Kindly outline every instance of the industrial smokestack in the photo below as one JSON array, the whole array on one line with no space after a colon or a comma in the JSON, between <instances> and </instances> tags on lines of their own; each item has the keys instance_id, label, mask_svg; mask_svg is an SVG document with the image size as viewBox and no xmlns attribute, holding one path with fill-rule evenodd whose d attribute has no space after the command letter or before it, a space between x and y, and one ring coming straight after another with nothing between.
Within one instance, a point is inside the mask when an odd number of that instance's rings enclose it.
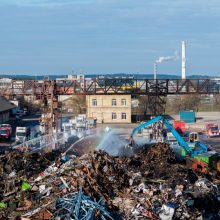
<instances>
[{"instance_id":1,"label":"industrial smokestack","mask_svg":"<svg viewBox=\"0 0 220 220\"><path fill-rule=\"evenodd\" d=\"M158 79L157 78L157 62L155 62L154 65L154 80Z\"/></svg>"},{"instance_id":2,"label":"industrial smokestack","mask_svg":"<svg viewBox=\"0 0 220 220\"><path fill-rule=\"evenodd\" d=\"M184 41L182 41L182 79L186 79L186 42Z\"/></svg>"}]
</instances>

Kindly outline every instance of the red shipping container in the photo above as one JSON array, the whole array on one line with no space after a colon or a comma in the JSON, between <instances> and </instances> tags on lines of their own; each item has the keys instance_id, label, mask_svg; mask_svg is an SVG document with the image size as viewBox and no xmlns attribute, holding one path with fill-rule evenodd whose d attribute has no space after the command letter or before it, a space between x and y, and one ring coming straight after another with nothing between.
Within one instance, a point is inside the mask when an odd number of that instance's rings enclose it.
<instances>
[{"instance_id":1,"label":"red shipping container","mask_svg":"<svg viewBox=\"0 0 220 220\"><path fill-rule=\"evenodd\" d=\"M173 123L173 127L180 133L184 133L186 130L186 123L183 121L174 121Z\"/></svg>"}]
</instances>

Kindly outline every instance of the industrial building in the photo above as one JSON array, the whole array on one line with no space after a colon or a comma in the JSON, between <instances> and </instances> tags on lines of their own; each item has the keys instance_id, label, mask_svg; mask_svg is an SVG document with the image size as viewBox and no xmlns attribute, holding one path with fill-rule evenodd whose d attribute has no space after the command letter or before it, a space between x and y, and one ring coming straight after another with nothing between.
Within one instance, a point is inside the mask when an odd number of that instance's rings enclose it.
<instances>
[{"instance_id":1,"label":"industrial building","mask_svg":"<svg viewBox=\"0 0 220 220\"><path fill-rule=\"evenodd\" d=\"M0 89L10 88L12 84L12 79L6 78L0 78Z\"/></svg>"},{"instance_id":2,"label":"industrial building","mask_svg":"<svg viewBox=\"0 0 220 220\"><path fill-rule=\"evenodd\" d=\"M97 123L131 123L131 95L87 95L86 97L87 111L87 117L90 118L95 118L97 119Z\"/></svg>"},{"instance_id":3,"label":"industrial building","mask_svg":"<svg viewBox=\"0 0 220 220\"><path fill-rule=\"evenodd\" d=\"M17 107L11 103L4 98L0 96L0 124L9 121L10 117L10 112L15 108Z\"/></svg>"}]
</instances>

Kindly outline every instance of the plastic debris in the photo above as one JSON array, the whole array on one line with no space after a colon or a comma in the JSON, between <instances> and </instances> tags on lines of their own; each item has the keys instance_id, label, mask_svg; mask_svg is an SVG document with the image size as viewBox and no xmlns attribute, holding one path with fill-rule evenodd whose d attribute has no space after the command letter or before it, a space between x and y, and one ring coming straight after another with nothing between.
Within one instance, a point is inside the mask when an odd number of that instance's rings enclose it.
<instances>
[{"instance_id":1,"label":"plastic debris","mask_svg":"<svg viewBox=\"0 0 220 220\"><path fill-rule=\"evenodd\" d=\"M12 171L9 175L9 177L15 177L16 175L16 171Z\"/></svg>"},{"instance_id":2,"label":"plastic debris","mask_svg":"<svg viewBox=\"0 0 220 220\"><path fill-rule=\"evenodd\" d=\"M159 215L160 219L163 220L172 220L175 210L175 209L170 207L166 205L163 205L161 209L161 211Z\"/></svg>"},{"instance_id":3,"label":"plastic debris","mask_svg":"<svg viewBox=\"0 0 220 220\"><path fill-rule=\"evenodd\" d=\"M0 208L7 208L7 204L3 202L0 202Z\"/></svg>"},{"instance_id":4,"label":"plastic debris","mask_svg":"<svg viewBox=\"0 0 220 220\"><path fill-rule=\"evenodd\" d=\"M31 186L28 182L24 181L23 181L21 186L21 190L24 191L31 189Z\"/></svg>"}]
</instances>

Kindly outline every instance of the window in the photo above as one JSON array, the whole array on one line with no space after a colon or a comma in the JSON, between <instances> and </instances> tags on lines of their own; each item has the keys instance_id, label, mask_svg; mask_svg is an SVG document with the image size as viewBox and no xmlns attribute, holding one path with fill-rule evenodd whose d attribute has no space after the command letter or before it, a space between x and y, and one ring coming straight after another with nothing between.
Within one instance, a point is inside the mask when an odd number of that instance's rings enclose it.
<instances>
[{"instance_id":1,"label":"window","mask_svg":"<svg viewBox=\"0 0 220 220\"><path fill-rule=\"evenodd\" d=\"M121 115L121 119L124 120L126 120L126 113L122 113Z\"/></svg>"},{"instance_id":2,"label":"window","mask_svg":"<svg viewBox=\"0 0 220 220\"><path fill-rule=\"evenodd\" d=\"M112 99L112 106L116 106L117 105L116 100L117 99Z\"/></svg>"},{"instance_id":3,"label":"window","mask_svg":"<svg viewBox=\"0 0 220 220\"><path fill-rule=\"evenodd\" d=\"M97 106L97 99L92 99L92 106Z\"/></svg>"},{"instance_id":4,"label":"window","mask_svg":"<svg viewBox=\"0 0 220 220\"><path fill-rule=\"evenodd\" d=\"M121 99L121 104L122 106L126 106L126 99Z\"/></svg>"},{"instance_id":5,"label":"window","mask_svg":"<svg viewBox=\"0 0 220 220\"><path fill-rule=\"evenodd\" d=\"M0 130L0 134L7 134L7 130Z\"/></svg>"},{"instance_id":6,"label":"window","mask_svg":"<svg viewBox=\"0 0 220 220\"><path fill-rule=\"evenodd\" d=\"M112 115L112 120L116 120L117 118L117 116L115 112L113 112Z\"/></svg>"}]
</instances>

